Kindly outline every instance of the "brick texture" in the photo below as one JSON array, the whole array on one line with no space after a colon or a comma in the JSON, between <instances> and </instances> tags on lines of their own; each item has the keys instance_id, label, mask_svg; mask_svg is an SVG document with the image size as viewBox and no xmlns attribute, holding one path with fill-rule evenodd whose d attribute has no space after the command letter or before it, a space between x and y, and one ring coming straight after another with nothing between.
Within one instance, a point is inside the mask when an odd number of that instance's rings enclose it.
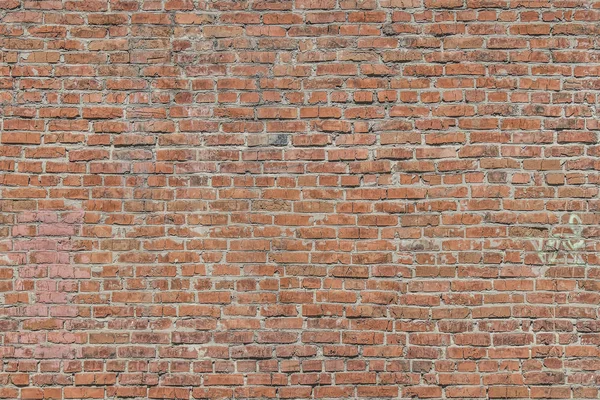
<instances>
[{"instance_id":1,"label":"brick texture","mask_svg":"<svg viewBox=\"0 0 600 400\"><path fill-rule=\"evenodd\" d=\"M599 191L600 1L589 0L0 0L0 361L0 399L413 398L516 398L599 399L600 340Z\"/></svg>"}]
</instances>

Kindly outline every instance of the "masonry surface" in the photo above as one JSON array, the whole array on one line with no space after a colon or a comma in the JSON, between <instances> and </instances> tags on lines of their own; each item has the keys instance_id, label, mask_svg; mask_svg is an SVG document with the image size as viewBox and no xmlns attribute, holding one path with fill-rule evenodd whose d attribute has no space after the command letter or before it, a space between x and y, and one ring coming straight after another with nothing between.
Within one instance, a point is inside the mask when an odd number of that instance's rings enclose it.
<instances>
[{"instance_id":1,"label":"masonry surface","mask_svg":"<svg viewBox=\"0 0 600 400\"><path fill-rule=\"evenodd\" d=\"M103 399L482 398L599 399L600 335L599 181L600 2L589 0L76 0L0 0L0 399Z\"/></svg>"}]
</instances>

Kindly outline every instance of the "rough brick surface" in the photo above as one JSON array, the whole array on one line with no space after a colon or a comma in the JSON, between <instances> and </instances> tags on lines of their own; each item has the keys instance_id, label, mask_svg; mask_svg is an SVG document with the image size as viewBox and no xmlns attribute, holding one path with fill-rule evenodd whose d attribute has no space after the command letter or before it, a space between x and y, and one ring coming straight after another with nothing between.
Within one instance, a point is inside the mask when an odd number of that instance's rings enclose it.
<instances>
[{"instance_id":1,"label":"rough brick surface","mask_svg":"<svg viewBox=\"0 0 600 400\"><path fill-rule=\"evenodd\" d=\"M0 101L2 105L0 161L0 399L391 398L598 398L600 351L599 184L600 2L593 0L0 0Z\"/></svg>"}]
</instances>

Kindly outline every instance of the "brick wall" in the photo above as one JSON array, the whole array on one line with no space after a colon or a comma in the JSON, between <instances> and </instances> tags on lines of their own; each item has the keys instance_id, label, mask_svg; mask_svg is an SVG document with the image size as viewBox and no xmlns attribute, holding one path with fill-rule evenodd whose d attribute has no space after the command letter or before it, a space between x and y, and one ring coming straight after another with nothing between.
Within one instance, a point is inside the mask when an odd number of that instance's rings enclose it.
<instances>
[{"instance_id":1,"label":"brick wall","mask_svg":"<svg viewBox=\"0 0 600 400\"><path fill-rule=\"evenodd\" d=\"M599 398L600 322L599 195L600 1L588 0L0 0L0 99L2 110L0 148L0 399L388 398Z\"/></svg>"}]
</instances>

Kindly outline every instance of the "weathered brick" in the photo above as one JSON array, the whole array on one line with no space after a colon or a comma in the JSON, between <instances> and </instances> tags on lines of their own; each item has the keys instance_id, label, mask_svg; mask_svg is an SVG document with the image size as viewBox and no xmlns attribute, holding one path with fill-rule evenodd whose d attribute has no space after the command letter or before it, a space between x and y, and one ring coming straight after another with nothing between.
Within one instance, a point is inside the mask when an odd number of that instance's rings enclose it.
<instances>
[{"instance_id":1,"label":"weathered brick","mask_svg":"<svg viewBox=\"0 0 600 400\"><path fill-rule=\"evenodd\" d=\"M592 372L598 361L600 284L597 253L599 125L595 118L599 92L596 41L600 10L588 1L430 0L266 0L250 1L1 0L0 67L0 300L0 398L47 399L126 398L174 399L253 398L598 398L598 388Z\"/></svg>"}]
</instances>

